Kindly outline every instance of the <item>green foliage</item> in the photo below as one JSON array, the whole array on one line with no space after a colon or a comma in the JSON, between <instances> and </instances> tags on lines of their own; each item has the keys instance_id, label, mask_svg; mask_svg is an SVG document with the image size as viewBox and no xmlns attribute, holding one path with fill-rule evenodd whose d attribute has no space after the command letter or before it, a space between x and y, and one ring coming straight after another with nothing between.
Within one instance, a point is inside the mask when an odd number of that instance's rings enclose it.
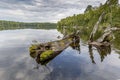
<instances>
[{"instance_id":1,"label":"green foliage","mask_svg":"<svg viewBox=\"0 0 120 80\"><path fill-rule=\"evenodd\" d=\"M85 11L86 12L92 10L92 6L90 5L88 5Z\"/></svg>"},{"instance_id":2,"label":"green foliage","mask_svg":"<svg viewBox=\"0 0 120 80\"><path fill-rule=\"evenodd\" d=\"M114 42L113 40L114 45L113 46L118 49L120 50L120 32L116 32L115 34L114 32L115 38Z\"/></svg>"},{"instance_id":3,"label":"green foliage","mask_svg":"<svg viewBox=\"0 0 120 80\"><path fill-rule=\"evenodd\" d=\"M54 23L30 23L18 22L8 21L0 20L0 30L14 29L29 29L27 28L32 29L55 29L56 28L56 24Z\"/></svg>"},{"instance_id":4,"label":"green foliage","mask_svg":"<svg viewBox=\"0 0 120 80\"><path fill-rule=\"evenodd\" d=\"M109 0L103 5L98 6L100 7L92 7L91 5L87 5L89 6L87 7L84 14L80 14L68 17L59 21L57 24L58 24L58 29L61 29L65 26L67 26L67 28L73 28L73 26L79 26L80 28L81 29L87 27L89 27L89 30L90 28L91 30L97 21L102 12L105 12L106 13L101 23L100 22L101 27L103 25L105 26L103 27L107 27L109 25L104 25L105 24L111 24L113 26L118 26L119 28L120 24L120 7L117 3L118 0ZM109 4L106 3L109 2Z\"/></svg>"},{"instance_id":5,"label":"green foliage","mask_svg":"<svg viewBox=\"0 0 120 80\"><path fill-rule=\"evenodd\" d=\"M107 4L109 5L118 4L118 0L107 0L106 3Z\"/></svg>"},{"instance_id":6,"label":"green foliage","mask_svg":"<svg viewBox=\"0 0 120 80\"><path fill-rule=\"evenodd\" d=\"M80 14L72 16L70 16L66 18L62 19L57 23L58 27L58 30L62 32L62 34L65 27L67 32L69 31L69 33L74 31L74 30L73 26L77 26L77 30L79 29L81 32L81 38L85 40L88 40L91 32L92 31L95 24L98 20L100 16L104 11L105 13L105 14L102 20L99 25L99 28L96 34L95 35L94 40L95 40L103 34L104 29L110 25L113 27L119 27L120 29L120 4L118 4L118 0L107 0L105 4L103 5L98 6L100 7L93 7L89 5L88 6L85 11L84 14ZM119 34L115 35L115 38L116 36L119 40L118 35ZM118 41L117 39L116 41Z\"/></svg>"}]
</instances>

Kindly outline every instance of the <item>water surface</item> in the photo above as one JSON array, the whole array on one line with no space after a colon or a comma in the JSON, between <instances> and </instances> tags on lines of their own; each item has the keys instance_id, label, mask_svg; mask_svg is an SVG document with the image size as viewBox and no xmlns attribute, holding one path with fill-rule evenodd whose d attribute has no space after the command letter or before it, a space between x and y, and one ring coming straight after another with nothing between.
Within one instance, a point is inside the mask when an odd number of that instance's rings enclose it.
<instances>
[{"instance_id":1,"label":"water surface","mask_svg":"<svg viewBox=\"0 0 120 80\"><path fill-rule=\"evenodd\" d=\"M8 30L0 31L0 79L3 80L119 80L120 78L120 53L112 49L110 54L106 54L105 56L101 56L96 49L97 48L93 48L93 56L89 51L89 49L87 44L83 43L84 41L81 40L80 45L81 48L80 55L78 50L72 49L72 47L69 47L65 50L59 55L52 60L45 66L39 64L39 66L36 62L32 57L30 57L29 51L29 47L34 39L40 42L46 42L51 41L58 40L57 35L62 36L60 37L64 36L55 29L51 30L47 30L27 29L22 29L20 30ZM94 59L94 64L93 62Z\"/></svg>"}]
</instances>

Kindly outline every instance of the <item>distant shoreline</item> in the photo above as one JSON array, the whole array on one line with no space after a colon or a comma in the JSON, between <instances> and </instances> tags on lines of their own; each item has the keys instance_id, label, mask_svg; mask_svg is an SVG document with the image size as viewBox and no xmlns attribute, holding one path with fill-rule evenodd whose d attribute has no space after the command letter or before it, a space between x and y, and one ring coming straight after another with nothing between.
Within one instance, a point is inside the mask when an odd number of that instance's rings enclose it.
<instances>
[{"instance_id":1,"label":"distant shoreline","mask_svg":"<svg viewBox=\"0 0 120 80\"><path fill-rule=\"evenodd\" d=\"M38 23L34 22L30 23L25 22L21 22L11 21L0 20L0 30L7 30L11 29L9 30L16 29L56 29L57 28L57 24L55 23L51 23L47 22L43 23L40 23L36 22Z\"/></svg>"}]
</instances>

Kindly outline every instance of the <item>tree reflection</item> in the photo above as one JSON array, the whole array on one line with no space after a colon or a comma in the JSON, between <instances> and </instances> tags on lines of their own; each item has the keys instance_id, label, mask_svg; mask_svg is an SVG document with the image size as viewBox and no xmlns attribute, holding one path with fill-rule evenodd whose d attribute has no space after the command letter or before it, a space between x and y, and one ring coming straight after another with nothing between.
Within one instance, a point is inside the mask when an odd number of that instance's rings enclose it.
<instances>
[{"instance_id":1,"label":"tree reflection","mask_svg":"<svg viewBox=\"0 0 120 80\"><path fill-rule=\"evenodd\" d=\"M98 53L100 56L101 62L103 62L103 61L108 54L111 54L111 46L97 46L96 48L98 52ZM89 52L92 63L95 63L93 53L92 45L89 45Z\"/></svg>"},{"instance_id":2,"label":"tree reflection","mask_svg":"<svg viewBox=\"0 0 120 80\"><path fill-rule=\"evenodd\" d=\"M81 50L80 47L80 38L77 36L75 40L72 41L74 42L69 45L73 48L71 49L73 49L78 51L80 55Z\"/></svg>"},{"instance_id":3,"label":"tree reflection","mask_svg":"<svg viewBox=\"0 0 120 80\"><path fill-rule=\"evenodd\" d=\"M89 45L89 53L92 63L96 64L94 60L93 51L92 47L93 46Z\"/></svg>"}]
</instances>

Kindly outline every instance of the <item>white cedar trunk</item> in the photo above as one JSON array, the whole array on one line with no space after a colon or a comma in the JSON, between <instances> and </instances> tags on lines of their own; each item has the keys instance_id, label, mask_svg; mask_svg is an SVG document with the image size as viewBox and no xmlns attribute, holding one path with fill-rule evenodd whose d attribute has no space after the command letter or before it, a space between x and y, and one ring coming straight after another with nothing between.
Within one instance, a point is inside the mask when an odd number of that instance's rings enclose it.
<instances>
[{"instance_id":1,"label":"white cedar trunk","mask_svg":"<svg viewBox=\"0 0 120 80\"><path fill-rule=\"evenodd\" d=\"M99 24L102 20L103 17L105 13L103 12L100 16L98 20L94 26L94 27L90 35L89 40L91 42L95 41L93 39L96 32L98 30Z\"/></svg>"}]
</instances>

